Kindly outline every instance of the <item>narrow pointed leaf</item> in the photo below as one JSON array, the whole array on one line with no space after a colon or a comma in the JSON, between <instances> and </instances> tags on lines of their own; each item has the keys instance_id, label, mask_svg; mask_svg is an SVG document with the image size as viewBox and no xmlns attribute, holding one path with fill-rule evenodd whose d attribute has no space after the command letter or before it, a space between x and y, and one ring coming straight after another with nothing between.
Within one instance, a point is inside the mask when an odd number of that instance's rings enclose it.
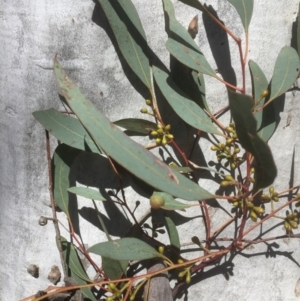
<instances>
[{"instance_id":1,"label":"narrow pointed leaf","mask_svg":"<svg viewBox=\"0 0 300 301\"><path fill-rule=\"evenodd\" d=\"M120 49L125 59L131 68L150 91L151 89L150 69L148 57L146 56L143 48L147 46L146 37L136 10L134 6L130 0L109 1L107 0L98 0L102 7L113 31Z\"/></svg>"},{"instance_id":2,"label":"narrow pointed leaf","mask_svg":"<svg viewBox=\"0 0 300 301\"><path fill-rule=\"evenodd\" d=\"M180 246L180 241L179 236L176 225L174 223L170 217L166 216L165 215L166 226L170 241L171 245L175 247L179 250L180 250L181 244Z\"/></svg>"},{"instance_id":3,"label":"narrow pointed leaf","mask_svg":"<svg viewBox=\"0 0 300 301\"><path fill-rule=\"evenodd\" d=\"M102 256L116 260L142 260L154 258L161 257L161 254L157 252L154 248L142 241L136 238L125 238L116 240L100 243L93 246L87 251L101 256Z\"/></svg>"},{"instance_id":4,"label":"narrow pointed leaf","mask_svg":"<svg viewBox=\"0 0 300 301\"><path fill-rule=\"evenodd\" d=\"M65 73L61 68L57 60L55 60L54 69L57 82L66 100L97 145L102 149L113 159L127 170L152 186L159 190L168 192L177 197L188 200L203 199L208 199L213 197L211 194L176 171L171 170L171 168L161 161L150 152L146 150L140 145L129 138L119 129L115 125L111 124L107 118L89 101L85 97L71 80L67 77Z\"/></svg>"},{"instance_id":5,"label":"narrow pointed leaf","mask_svg":"<svg viewBox=\"0 0 300 301\"><path fill-rule=\"evenodd\" d=\"M263 91L268 90L268 82L266 77L261 69L258 65L258 64L251 60L249 62L249 67L251 75L252 85L252 92L254 100L254 104L258 104L254 107L256 111L258 109L265 103L264 99L260 100ZM263 111L262 110L260 111L254 115L256 119L257 123L257 130L261 127L263 115Z\"/></svg>"},{"instance_id":6,"label":"narrow pointed leaf","mask_svg":"<svg viewBox=\"0 0 300 301\"><path fill-rule=\"evenodd\" d=\"M71 166L74 160L80 151L69 146L64 144L60 144L56 149L54 153L52 161L53 163L53 178L54 176L53 187L54 199L59 208L69 217L69 198L68 189L70 185L69 177Z\"/></svg>"},{"instance_id":7,"label":"narrow pointed leaf","mask_svg":"<svg viewBox=\"0 0 300 301\"><path fill-rule=\"evenodd\" d=\"M102 257L102 268L109 279L119 279L123 276L121 275L126 275L126 269L128 265L128 260L123 261L119 261L104 257Z\"/></svg>"},{"instance_id":8,"label":"narrow pointed leaf","mask_svg":"<svg viewBox=\"0 0 300 301\"><path fill-rule=\"evenodd\" d=\"M242 146L254 156L257 166L255 167L256 189L267 187L272 184L277 174L277 170L273 158L270 148L258 135L256 131L256 121L252 113L253 101L248 95L239 94L230 90L228 91L230 108L232 115L232 117L235 123L237 135Z\"/></svg>"},{"instance_id":9,"label":"narrow pointed leaf","mask_svg":"<svg viewBox=\"0 0 300 301\"><path fill-rule=\"evenodd\" d=\"M154 66L153 71L154 77L156 82L164 96L176 113L188 124L194 127L194 128L202 130L202 131L214 134L220 134L207 115L197 104L188 98L182 90L176 85L168 74L162 70Z\"/></svg>"},{"instance_id":10,"label":"narrow pointed leaf","mask_svg":"<svg viewBox=\"0 0 300 301\"><path fill-rule=\"evenodd\" d=\"M113 122L116 125L132 132L144 135L149 135L149 133L153 130L155 130L157 126L156 123L144 119L132 118L125 118L127 119L123 119Z\"/></svg>"},{"instance_id":11,"label":"narrow pointed leaf","mask_svg":"<svg viewBox=\"0 0 300 301\"><path fill-rule=\"evenodd\" d=\"M89 278L85 271L79 258L76 250L73 245L65 239L66 238L61 237L62 243L62 251L67 267L70 271L70 275L69 276L73 278L78 285L83 285L92 282ZM91 288L82 288L81 290L83 295L90 300L95 301L96 301L96 299L90 289Z\"/></svg>"},{"instance_id":12,"label":"narrow pointed leaf","mask_svg":"<svg viewBox=\"0 0 300 301\"><path fill-rule=\"evenodd\" d=\"M98 191L94 189L83 187L75 187L77 186L69 188L68 187L68 191L72 193L86 198L89 199L97 200L102 201L106 201L106 200L99 191Z\"/></svg>"},{"instance_id":13,"label":"narrow pointed leaf","mask_svg":"<svg viewBox=\"0 0 300 301\"><path fill-rule=\"evenodd\" d=\"M275 65L271 82L271 95L269 101L270 102L284 93L293 85L296 80L298 76L300 67L299 58L298 54L294 48L287 46L282 48L277 58Z\"/></svg>"},{"instance_id":14,"label":"narrow pointed leaf","mask_svg":"<svg viewBox=\"0 0 300 301\"><path fill-rule=\"evenodd\" d=\"M32 114L43 126L47 130L53 135L61 142L75 148L86 151L91 151L95 153L101 153L89 134L82 125L79 120L75 118L61 113L53 109L42 111L37 111Z\"/></svg>"},{"instance_id":15,"label":"narrow pointed leaf","mask_svg":"<svg viewBox=\"0 0 300 301\"><path fill-rule=\"evenodd\" d=\"M191 207L191 205L185 204L178 201L173 198L173 196L167 193L161 192L154 192L153 195L158 195L162 197L165 202L164 206L160 207L163 209L168 210L179 210L186 211L183 209Z\"/></svg>"},{"instance_id":16,"label":"narrow pointed leaf","mask_svg":"<svg viewBox=\"0 0 300 301\"><path fill-rule=\"evenodd\" d=\"M217 78L215 71L211 67L206 59L199 49L197 45L188 32L180 23L176 20L173 6L171 0L163 0L164 8L166 14L168 14L169 20L169 28L171 33L167 42L166 46L169 52L179 61L190 68L200 72L211 76Z\"/></svg>"},{"instance_id":17,"label":"narrow pointed leaf","mask_svg":"<svg viewBox=\"0 0 300 301\"><path fill-rule=\"evenodd\" d=\"M250 21L252 16L254 3L254 0L228 0L235 8L237 11L242 21L243 26L245 30L246 34L248 33Z\"/></svg>"}]
</instances>

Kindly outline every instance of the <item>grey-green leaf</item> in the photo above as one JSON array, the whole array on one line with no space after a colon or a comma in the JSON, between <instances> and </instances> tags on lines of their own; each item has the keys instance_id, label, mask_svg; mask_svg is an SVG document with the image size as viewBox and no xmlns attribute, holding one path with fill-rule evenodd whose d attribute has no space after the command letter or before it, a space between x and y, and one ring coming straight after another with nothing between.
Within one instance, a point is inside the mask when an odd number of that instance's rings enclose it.
<instances>
[{"instance_id":1,"label":"grey-green leaf","mask_svg":"<svg viewBox=\"0 0 300 301\"><path fill-rule=\"evenodd\" d=\"M190 68L213 77L218 78L215 72L211 67L206 59L199 49L197 45L188 32L180 23L176 20L173 6L171 0L163 0L164 5L164 9L169 18L169 28L171 33L167 41L166 46L169 52L179 61Z\"/></svg>"},{"instance_id":2,"label":"grey-green leaf","mask_svg":"<svg viewBox=\"0 0 300 301\"><path fill-rule=\"evenodd\" d=\"M104 201L106 200L99 191L90 188L84 187L75 187L77 186L69 188L68 187L68 191L74 194L84 197L88 199L98 200L100 201Z\"/></svg>"},{"instance_id":3,"label":"grey-green leaf","mask_svg":"<svg viewBox=\"0 0 300 301\"><path fill-rule=\"evenodd\" d=\"M166 216L165 215L166 226L170 241L171 245L175 247L179 250L180 250L181 244L180 246L180 241L179 236L176 225L175 224L170 217Z\"/></svg>"},{"instance_id":4,"label":"grey-green leaf","mask_svg":"<svg viewBox=\"0 0 300 301\"><path fill-rule=\"evenodd\" d=\"M134 6L130 0L109 1L107 0L98 0L102 7L113 31L122 54L129 65L134 72L151 92L152 88L151 83L149 61L144 51L147 46L146 37L136 10Z\"/></svg>"},{"instance_id":5,"label":"grey-green leaf","mask_svg":"<svg viewBox=\"0 0 300 301\"><path fill-rule=\"evenodd\" d=\"M255 105L254 109L256 110L260 108L265 102L264 100L260 100L261 98L262 92L268 89L268 82L266 77L261 69L258 64L251 60L249 62L249 67L251 75L252 85L252 92L254 100ZM259 112L255 114L255 117L257 121L257 128L258 130L261 126L262 122L263 112L261 109Z\"/></svg>"},{"instance_id":6,"label":"grey-green leaf","mask_svg":"<svg viewBox=\"0 0 300 301\"><path fill-rule=\"evenodd\" d=\"M127 119L123 119L116 121L112 122L116 125L132 132L143 135L149 135L149 133L153 130L155 130L157 126L156 123L144 119L132 118L125 118Z\"/></svg>"},{"instance_id":7,"label":"grey-green leaf","mask_svg":"<svg viewBox=\"0 0 300 301\"><path fill-rule=\"evenodd\" d=\"M245 30L246 34L248 33L250 21L252 16L254 3L254 0L228 0L235 8L237 11L242 21L243 26Z\"/></svg>"},{"instance_id":8,"label":"grey-green leaf","mask_svg":"<svg viewBox=\"0 0 300 301\"><path fill-rule=\"evenodd\" d=\"M85 271L79 258L77 252L72 243L68 242L65 238L61 237L62 245L62 251L67 267L70 272L69 276L73 278L75 280L78 285L83 285L92 282L89 278ZM89 300L96 301L96 299L92 293L90 288L82 288L81 290L83 295L87 298L89 298Z\"/></svg>"},{"instance_id":9,"label":"grey-green leaf","mask_svg":"<svg viewBox=\"0 0 300 301\"><path fill-rule=\"evenodd\" d=\"M152 247L146 243L136 238L123 238L117 240L99 243L89 248L88 252L90 252L102 256L116 260L142 260L154 258L161 257L161 254L159 253Z\"/></svg>"},{"instance_id":10,"label":"grey-green leaf","mask_svg":"<svg viewBox=\"0 0 300 301\"><path fill-rule=\"evenodd\" d=\"M54 109L49 109L47 110L34 112L33 115L43 126L47 130L53 135L61 142L78 149L86 151L91 151L95 153L101 153L88 133L82 125L79 120L75 118L59 112Z\"/></svg>"},{"instance_id":11,"label":"grey-green leaf","mask_svg":"<svg viewBox=\"0 0 300 301\"><path fill-rule=\"evenodd\" d=\"M54 69L57 82L68 104L89 133L97 145L107 154L126 169L152 186L162 191L168 192L177 197L188 200L193 200L208 199L214 196L179 173L173 170L167 165L152 154L140 145L129 138L119 129L115 125L111 124L107 118L89 101L85 97L74 83L69 79L61 68L57 60L54 61Z\"/></svg>"},{"instance_id":12,"label":"grey-green leaf","mask_svg":"<svg viewBox=\"0 0 300 301\"><path fill-rule=\"evenodd\" d=\"M196 128L208 133L217 134L222 135L216 128L213 124L210 119L205 112L182 91L180 89L173 81L169 75L164 71L154 66L153 71L154 77L156 82L164 96L176 113L188 124Z\"/></svg>"},{"instance_id":13,"label":"grey-green leaf","mask_svg":"<svg viewBox=\"0 0 300 301\"><path fill-rule=\"evenodd\" d=\"M156 191L152 194L154 195L158 195L162 197L165 202L164 206L160 207L163 209L168 210L181 210L186 211L183 209L191 207L191 205L185 204L178 201L173 198L173 196L167 193L163 192L156 192Z\"/></svg>"},{"instance_id":14,"label":"grey-green leaf","mask_svg":"<svg viewBox=\"0 0 300 301\"><path fill-rule=\"evenodd\" d=\"M126 275L126 269L128 265L128 260L122 261L114 260L110 258L104 257L102 255L102 268L109 279L119 279L123 276L121 275Z\"/></svg>"},{"instance_id":15,"label":"grey-green leaf","mask_svg":"<svg viewBox=\"0 0 300 301\"><path fill-rule=\"evenodd\" d=\"M253 101L251 97L247 95L239 94L231 90L228 91L230 108L234 122L235 122L236 130L239 140L242 146L253 155L256 161L255 174L256 181L255 185L256 189L267 187L272 184L277 175L277 171L270 148L258 135L256 129L256 121L252 113Z\"/></svg>"},{"instance_id":16,"label":"grey-green leaf","mask_svg":"<svg viewBox=\"0 0 300 301\"><path fill-rule=\"evenodd\" d=\"M284 46L281 50L277 58L275 65L271 82L271 95L269 101L270 102L284 93L292 86L298 77L300 65L299 58L298 54L294 48L288 46Z\"/></svg>"},{"instance_id":17,"label":"grey-green leaf","mask_svg":"<svg viewBox=\"0 0 300 301\"><path fill-rule=\"evenodd\" d=\"M64 144L60 144L56 149L54 153L52 161L53 169L52 171L54 180L53 183L53 188L54 198L56 203L63 212L69 217L69 201L68 188L70 187L70 183L69 178L70 170L74 160L80 151L76 149Z\"/></svg>"}]
</instances>

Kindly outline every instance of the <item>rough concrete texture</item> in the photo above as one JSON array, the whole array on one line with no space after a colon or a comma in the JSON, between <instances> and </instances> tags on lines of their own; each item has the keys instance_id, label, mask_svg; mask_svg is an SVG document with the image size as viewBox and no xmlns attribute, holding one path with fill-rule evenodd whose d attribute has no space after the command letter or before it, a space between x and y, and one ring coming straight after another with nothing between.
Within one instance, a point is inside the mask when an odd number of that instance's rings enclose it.
<instances>
[{"instance_id":1,"label":"rough concrete texture","mask_svg":"<svg viewBox=\"0 0 300 301\"><path fill-rule=\"evenodd\" d=\"M60 62L69 74L93 103L112 120L124 117L140 117L139 111L143 104L143 97L133 89L125 75L114 47L106 33L109 29L103 15L92 0L37 1L11 0L2 0L0 7L0 35L1 39L0 56L0 137L1 141L0 164L1 170L0 179L1 203L0 218L1 268L0 273L0 301L18 300L50 285L47 276L53 265L61 266L55 243L55 234L52 224L40 228L37 221L41 215L50 216L46 158L45 137L42 127L32 116L31 112L52 107L63 109L57 95L57 89L51 69L54 55L58 53ZM222 264L196 276L186 293L178 298L182 300L266 300L287 301L298 300L299 290L295 288L300 275L299 268L300 244L298 239L286 239L275 243L273 250L266 244L256 245L241 254L234 254ZM283 46L290 45L293 22L295 22L299 0L278 0L274 1L256 1L250 29L250 40L249 57L259 64L266 75L270 79L276 57ZM295 148L295 168L294 185L300 182L299 165L300 128L298 120L300 113L299 91L286 94L284 108L278 103L278 109L282 110L280 124L270 143L278 168L278 175L275 184L279 191L288 188L293 152ZM169 56L165 48L166 37L160 0L134 0L141 17L150 45L166 64ZM212 53L209 44L215 45L222 39L228 43L220 31L213 32L214 39L208 41L200 13L177 2L173 1L179 21L186 27L195 14L199 15L199 32L196 41L214 68L222 66L222 55L229 55L221 52ZM235 33L242 36L242 28L235 10L224 0L211 0L206 3L212 6L224 22ZM100 169L105 171L105 162L95 160L92 164L75 167L74 178L81 184L97 187L101 180L92 173ZM209 104L214 112L226 95L224 86L207 77L206 85ZM81 224L84 241L90 246L99 240L99 229L88 230L89 224L82 217ZM229 39L232 66L236 71L238 83L241 77L236 45ZM179 227L184 242L189 242L190 237L196 234L191 232L192 226L188 223ZM34 278L25 271L31 263L39 266L39 279ZM210 212L215 215L214 222L217 227L221 221L217 218L223 216L214 207ZM215 188L207 180L201 182L207 190ZM282 226L269 234L283 234ZM83 200L79 200L79 208L88 206ZM130 198L135 201L139 197L131 192ZM141 212L147 210L148 203L144 202ZM125 233L126 227L122 225L124 233L115 232L115 237ZM102 181L109 181L109 176L104 174ZM65 223L65 217L60 213L59 218ZM83 208L81 216L89 212ZM208 24L207 31L213 30ZM120 225L123 219L117 218Z\"/></svg>"}]
</instances>

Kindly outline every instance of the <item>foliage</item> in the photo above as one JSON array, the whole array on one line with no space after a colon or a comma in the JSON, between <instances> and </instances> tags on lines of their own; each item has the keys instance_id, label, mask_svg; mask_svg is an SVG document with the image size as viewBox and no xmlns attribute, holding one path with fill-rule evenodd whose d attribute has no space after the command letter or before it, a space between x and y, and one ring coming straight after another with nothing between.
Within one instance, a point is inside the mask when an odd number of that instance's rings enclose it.
<instances>
[{"instance_id":1,"label":"foliage","mask_svg":"<svg viewBox=\"0 0 300 301\"><path fill-rule=\"evenodd\" d=\"M273 102L290 89L298 77L300 64L298 53L291 47L283 47L276 60L272 78L269 82L256 62L249 60L248 66L251 74L252 94L247 96L245 75L247 65L249 28L254 4L254 0L228 1L237 11L243 25L245 36L245 50L242 49L242 43L207 7L196 0L180 0L205 14L218 24L236 43L239 49L242 74L241 87L225 81L213 68L194 40L198 20L194 18L187 31L177 20L171 0L162 0L168 37L166 44L173 65L169 68L162 63L148 46L145 33L137 12L131 0L124 1L98 0L105 13L123 57L151 98L145 100L146 107L141 109L141 114L151 115L152 120L128 118L112 123L86 98L62 68L56 56L54 63L54 74L63 100L69 110L67 115L53 109L34 112L34 117L62 143L55 149L50 166L51 172L50 183L53 188L53 200L66 215L72 240L68 241L62 237L58 243L66 265L66 273L78 283L73 289L81 288L86 300L94 300L100 296L106 300L137 300L142 294L151 300L151 286L157 275L168 273L170 278L177 280L174 291L180 290L183 283L189 284L194 274L222 259L226 254L243 249L250 243L260 243L277 239L277 237L260 237L252 241L246 238L248 234L263 223L281 220L286 232L282 237L299 237L293 232L298 226L300 195L296 193L299 185L280 192L271 186L278 172L268 142L276 130L277 122ZM96 154L108 161L119 182L116 192L106 189L98 191L85 187L74 187L69 178L73 162L83 152ZM76 203L70 201L70 193L92 200L107 240L85 249L74 230L71 215L72 208ZM167 213L176 210L192 210L198 209L202 215L205 227L204 238L193 237L191 244L199 247L200 256L187 260L182 253L176 217ZM106 228L102 213L98 209L95 200L115 203L126 211L129 224L134 223L127 237L113 240ZM150 215L154 216L158 211L163 213L163 225L149 224L144 220L138 221L135 210L130 209L124 187L123 175L129 175L131 187L138 186L149 199ZM211 112L205 91L205 76L211 77L225 85L228 91L228 106L215 113ZM200 138L206 138L211 145L207 158L213 154L215 169L199 166L191 159ZM212 229L208 207L211 202L229 208L232 214L225 213L221 228ZM162 110L166 103L173 109L174 119L179 118L186 127L180 132L173 132L174 125L166 123ZM219 186L218 192L209 191L198 184L198 171L207 171ZM150 259L156 259L163 263L159 268L137 275L132 270L132 262L145 266ZM79 259L79 253L84 255L101 277L95 281L90 279ZM153 149L173 150L177 157L173 156L171 163L157 157ZM151 141L149 145L144 146L132 140L131 135L143 135ZM220 233L234 223L234 230L230 238L220 238ZM102 256L102 267L98 266L90 257L90 253ZM158 240L158 233L165 233L165 228L171 244ZM181 136L189 136L190 148L182 147ZM220 114L227 111L228 123L223 125L219 119ZM49 296L71 288L67 287L47 291ZM184 75L179 81L175 69L181 69ZM290 196L287 202L280 201L288 191ZM43 300L44 296L32 300ZM267 193L262 191L268 187Z\"/></svg>"}]
</instances>

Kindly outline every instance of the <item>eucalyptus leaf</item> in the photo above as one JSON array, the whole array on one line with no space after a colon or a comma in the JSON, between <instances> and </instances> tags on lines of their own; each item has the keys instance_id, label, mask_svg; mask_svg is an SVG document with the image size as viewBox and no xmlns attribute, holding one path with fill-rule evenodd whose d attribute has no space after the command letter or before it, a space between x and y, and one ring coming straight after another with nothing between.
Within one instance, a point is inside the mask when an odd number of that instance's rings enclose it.
<instances>
[{"instance_id":1,"label":"eucalyptus leaf","mask_svg":"<svg viewBox=\"0 0 300 301\"><path fill-rule=\"evenodd\" d=\"M109 0L98 0L103 9L113 31L121 52L128 64L134 72L140 79L148 89L150 91L152 90L151 83L150 70L148 57L145 53L144 48L147 47L146 36L136 10L131 0L107 1Z\"/></svg>"},{"instance_id":2,"label":"eucalyptus leaf","mask_svg":"<svg viewBox=\"0 0 300 301\"><path fill-rule=\"evenodd\" d=\"M170 34L166 44L168 51L179 61L190 68L213 77L218 78L215 72L211 67L206 59L193 39L185 28L176 20L173 6L171 0L163 0L164 9L169 18L169 24Z\"/></svg>"},{"instance_id":3,"label":"eucalyptus leaf","mask_svg":"<svg viewBox=\"0 0 300 301\"><path fill-rule=\"evenodd\" d=\"M254 1L255 0L228 0L235 8L237 11L242 21L243 26L246 33L247 34L249 30L249 26L253 11Z\"/></svg>"},{"instance_id":4,"label":"eucalyptus leaf","mask_svg":"<svg viewBox=\"0 0 300 301\"><path fill-rule=\"evenodd\" d=\"M110 258L102 257L102 268L109 279L119 279L123 276L121 275L126 275L126 269L128 265L128 260L122 261L120 261L114 260Z\"/></svg>"},{"instance_id":5,"label":"eucalyptus leaf","mask_svg":"<svg viewBox=\"0 0 300 301\"><path fill-rule=\"evenodd\" d=\"M197 9L201 11L204 11L205 10L204 6L199 2L201 1L195 0L179 0L179 1L188 5Z\"/></svg>"},{"instance_id":6,"label":"eucalyptus leaf","mask_svg":"<svg viewBox=\"0 0 300 301\"><path fill-rule=\"evenodd\" d=\"M179 210L186 211L183 209L191 207L191 205L185 204L178 201L173 198L173 196L167 193L163 192L156 192L156 191L152 194L154 195L158 195L162 197L165 203L164 202L164 206L160 207L161 208L167 210Z\"/></svg>"},{"instance_id":7,"label":"eucalyptus leaf","mask_svg":"<svg viewBox=\"0 0 300 301\"><path fill-rule=\"evenodd\" d=\"M53 192L55 201L59 208L69 217L69 198L68 189L70 186L69 176L71 167L75 159L80 151L69 146L64 144L60 144L56 149L54 153L52 161L53 169L52 171L54 180L53 183Z\"/></svg>"},{"instance_id":8,"label":"eucalyptus leaf","mask_svg":"<svg viewBox=\"0 0 300 301\"><path fill-rule=\"evenodd\" d=\"M266 77L261 69L258 64L251 60L249 62L249 67L251 75L252 85L252 92L254 100L254 109L256 110L260 108L264 105L265 101L263 101L261 96L264 91L268 90L268 82ZM254 115L256 119L257 123L257 130L261 127L263 115L263 110L261 110Z\"/></svg>"},{"instance_id":9,"label":"eucalyptus leaf","mask_svg":"<svg viewBox=\"0 0 300 301\"><path fill-rule=\"evenodd\" d=\"M97 190L85 187L75 187L77 186L68 188L68 191L72 193L86 198L89 199L97 200L102 201L106 201L106 200L98 190L97 192Z\"/></svg>"},{"instance_id":10,"label":"eucalyptus leaf","mask_svg":"<svg viewBox=\"0 0 300 301\"><path fill-rule=\"evenodd\" d=\"M68 104L81 122L90 134L90 135L98 146L105 151L105 153L130 172L157 189L168 192L177 197L188 200L195 200L208 199L214 196L176 171L171 170L171 168L140 145L129 138L119 129L115 125L111 124L107 118L103 116L101 112L88 100L85 97L74 83L70 80L62 69L57 60L55 58L54 66L54 70L57 82Z\"/></svg>"},{"instance_id":11,"label":"eucalyptus leaf","mask_svg":"<svg viewBox=\"0 0 300 301\"><path fill-rule=\"evenodd\" d=\"M255 184L255 188L258 189L266 187L272 184L277 175L277 171L270 148L258 135L256 129L256 121L252 113L253 102L251 97L247 95L239 94L231 90L228 90L230 110L231 110L233 120L234 120L239 141L243 147L253 155L256 161L255 172L255 176L256 180Z\"/></svg>"},{"instance_id":12,"label":"eucalyptus leaf","mask_svg":"<svg viewBox=\"0 0 300 301\"><path fill-rule=\"evenodd\" d=\"M123 238L121 239L99 243L89 248L88 252L92 253L112 259L124 261L125 260L142 260L154 258L161 257L161 254L152 247L146 243L136 238Z\"/></svg>"},{"instance_id":13,"label":"eucalyptus leaf","mask_svg":"<svg viewBox=\"0 0 300 301\"><path fill-rule=\"evenodd\" d=\"M298 77L300 65L299 58L298 54L294 48L288 46L284 46L281 50L276 60L272 78L271 83L271 93L270 98L268 102L270 102L284 93L292 86Z\"/></svg>"},{"instance_id":14,"label":"eucalyptus leaf","mask_svg":"<svg viewBox=\"0 0 300 301\"><path fill-rule=\"evenodd\" d=\"M68 242L65 238L61 237L62 247L62 251L65 262L69 271L69 275L68 276L72 277L76 282L78 285L82 285L93 282L89 279L89 278L84 269L78 255L76 250L72 243ZM96 301L96 299L90 288L81 288L82 294L87 298L89 298L89 300Z\"/></svg>"},{"instance_id":15,"label":"eucalyptus leaf","mask_svg":"<svg viewBox=\"0 0 300 301\"><path fill-rule=\"evenodd\" d=\"M157 84L166 99L177 114L188 124L196 128L208 133L217 134L221 135L205 112L194 102L188 98L173 81L166 72L154 66L153 71L154 77Z\"/></svg>"},{"instance_id":16,"label":"eucalyptus leaf","mask_svg":"<svg viewBox=\"0 0 300 301\"><path fill-rule=\"evenodd\" d=\"M54 109L48 109L50 110L38 111L34 112L33 115L44 127L47 130L53 135L61 142L75 148L86 151L91 151L95 153L101 153L99 149L95 144L89 134L82 125L79 120L75 118L59 112Z\"/></svg>"},{"instance_id":17,"label":"eucalyptus leaf","mask_svg":"<svg viewBox=\"0 0 300 301\"><path fill-rule=\"evenodd\" d=\"M134 133L136 133L144 135L149 135L149 134L151 131L156 129L157 127L156 123L144 119L132 118L125 118L127 119L123 119L115 121L112 123L118 126L128 130Z\"/></svg>"},{"instance_id":18,"label":"eucalyptus leaf","mask_svg":"<svg viewBox=\"0 0 300 301\"><path fill-rule=\"evenodd\" d=\"M179 236L176 225L175 224L170 217L166 216L165 215L166 226L170 241L171 245L180 250L181 244L180 246L180 241Z\"/></svg>"}]
</instances>

